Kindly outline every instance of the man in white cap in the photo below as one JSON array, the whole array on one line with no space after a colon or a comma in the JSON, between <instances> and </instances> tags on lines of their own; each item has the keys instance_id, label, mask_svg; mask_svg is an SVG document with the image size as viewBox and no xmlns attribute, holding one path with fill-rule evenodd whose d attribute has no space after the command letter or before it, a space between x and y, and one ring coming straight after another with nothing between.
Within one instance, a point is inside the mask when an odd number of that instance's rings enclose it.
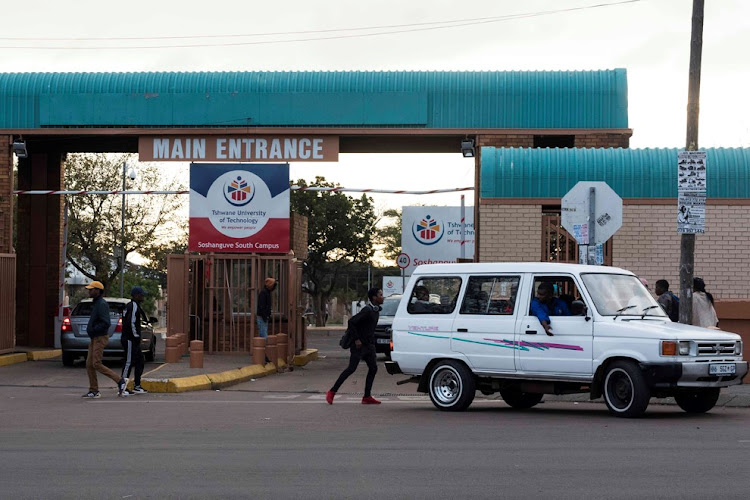
<instances>
[{"instance_id":1,"label":"man in white cap","mask_svg":"<svg viewBox=\"0 0 750 500\"><path fill-rule=\"evenodd\" d=\"M107 376L117 383L119 396L125 396L126 381L102 363L103 352L109 341L109 329L111 325L109 306L103 298L104 286L100 281L93 281L85 287L89 292L89 296L93 301L92 308L87 327L87 333L90 338L86 366L89 382L89 391L83 397L92 399L101 397L98 387L97 371Z\"/></svg>"}]
</instances>

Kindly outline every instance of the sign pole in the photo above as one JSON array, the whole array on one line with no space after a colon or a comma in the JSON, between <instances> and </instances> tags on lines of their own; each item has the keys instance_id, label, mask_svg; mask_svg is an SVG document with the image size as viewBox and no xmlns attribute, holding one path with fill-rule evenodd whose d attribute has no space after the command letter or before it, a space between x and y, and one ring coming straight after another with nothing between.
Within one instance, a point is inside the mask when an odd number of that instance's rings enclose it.
<instances>
[{"instance_id":1,"label":"sign pole","mask_svg":"<svg viewBox=\"0 0 750 500\"><path fill-rule=\"evenodd\" d=\"M596 248L595 225L596 227L596 208L595 204L596 196L596 187L589 187L589 215L588 230L589 238L587 252L587 264L591 265L595 264L595 255L591 250Z\"/></svg>"},{"instance_id":2,"label":"sign pole","mask_svg":"<svg viewBox=\"0 0 750 500\"><path fill-rule=\"evenodd\" d=\"M465 236L465 196L461 194L461 208L460 215L461 221L460 219L461 224L460 231L460 257L462 260L465 259L465 241L466 243Z\"/></svg>"},{"instance_id":3,"label":"sign pole","mask_svg":"<svg viewBox=\"0 0 750 500\"><path fill-rule=\"evenodd\" d=\"M687 117L686 151L698 151L699 105L702 47L704 8L704 0L693 0L692 26L689 71L689 85L688 94ZM679 322L685 324L692 324L692 293L694 268L695 234L682 234L680 248L680 295Z\"/></svg>"}]
</instances>

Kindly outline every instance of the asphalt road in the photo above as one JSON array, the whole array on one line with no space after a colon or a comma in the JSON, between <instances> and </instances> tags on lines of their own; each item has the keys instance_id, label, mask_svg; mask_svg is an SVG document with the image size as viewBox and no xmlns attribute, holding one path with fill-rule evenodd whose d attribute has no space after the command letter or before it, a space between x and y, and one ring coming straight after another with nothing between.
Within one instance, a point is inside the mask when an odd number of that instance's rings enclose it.
<instances>
[{"instance_id":1,"label":"asphalt road","mask_svg":"<svg viewBox=\"0 0 750 500\"><path fill-rule=\"evenodd\" d=\"M385 402L377 407L360 405L364 367L346 384L333 406L326 405L323 393L345 365L345 352L328 349L329 341L323 339L323 359L295 371L235 386L232 390L176 394L151 394L120 399L109 388L100 400L81 400L79 387L21 387L0 383L0 492L2 498L249 498L637 498L746 498L750 487L750 410L743 408L717 408L707 415L689 416L674 406L652 405L644 418L627 420L610 417L604 405L567 402L544 403L529 411L512 410L500 401L477 399L467 413L438 412L426 398L413 392L414 385L397 386L385 370L378 374L374 392Z\"/></svg>"}]
</instances>

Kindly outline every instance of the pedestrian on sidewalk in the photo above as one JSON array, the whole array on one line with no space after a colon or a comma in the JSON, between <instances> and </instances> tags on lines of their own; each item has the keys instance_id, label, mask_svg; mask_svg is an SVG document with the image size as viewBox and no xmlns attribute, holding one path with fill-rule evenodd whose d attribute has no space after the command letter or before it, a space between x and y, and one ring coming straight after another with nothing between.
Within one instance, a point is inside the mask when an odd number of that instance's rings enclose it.
<instances>
[{"instance_id":1,"label":"pedestrian on sidewalk","mask_svg":"<svg viewBox=\"0 0 750 500\"><path fill-rule=\"evenodd\" d=\"M148 322L148 319L141 305L147 293L140 286L136 286L131 289L131 301L126 306L123 318L123 323L121 339L121 343L123 348L124 362L122 373L122 378L126 380L130 377L130 373L134 368L134 385L132 394L146 394L148 391L141 387L141 378L144 368L145 360L141 349L142 331L142 322Z\"/></svg>"},{"instance_id":2,"label":"pedestrian on sidewalk","mask_svg":"<svg viewBox=\"0 0 750 500\"><path fill-rule=\"evenodd\" d=\"M92 281L86 288L92 301L92 309L87 326L87 333L90 339L86 364L87 373L89 380L89 392L83 395L84 398L97 398L102 397L98 389L97 371L105 375L117 383L119 396L126 396L125 389L126 383L123 377L119 376L102 363L103 352L109 340L109 329L111 325L109 306L104 298L104 285L98 281Z\"/></svg>"},{"instance_id":3,"label":"pedestrian on sidewalk","mask_svg":"<svg viewBox=\"0 0 750 500\"><path fill-rule=\"evenodd\" d=\"M679 322L679 299L669 290L670 286L667 280L663 279L655 281L655 292L657 296L657 301L664 311L673 322Z\"/></svg>"},{"instance_id":4,"label":"pedestrian on sidewalk","mask_svg":"<svg viewBox=\"0 0 750 500\"><path fill-rule=\"evenodd\" d=\"M692 298L693 306L693 313L692 324L706 328L716 328L718 325L718 319L714 307L714 300L712 294L708 293L705 288L705 283L703 279L695 277L693 281L693 294Z\"/></svg>"},{"instance_id":5,"label":"pedestrian on sidewalk","mask_svg":"<svg viewBox=\"0 0 750 500\"><path fill-rule=\"evenodd\" d=\"M370 394L377 370L375 341L374 333L379 317L380 307L384 300L382 290L378 288L371 288L368 292L368 303L355 315L348 321L348 328L352 330L354 341L350 349L350 358L348 367L342 372L331 389L326 394L326 401L331 405L336 393L347 378L356 371L360 361L364 359L369 369L366 377L365 392L361 404L381 404Z\"/></svg>"},{"instance_id":6,"label":"pedestrian on sidewalk","mask_svg":"<svg viewBox=\"0 0 750 500\"><path fill-rule=\"evenodd\" d=\"M267 277L264 282L264 286L258 294L257 309L257 323L259 336L267 339L269 322L271 318L272 308L272 297L271 293L276 287L276 280L273 278Z\"/></svg>"}]
</instances>

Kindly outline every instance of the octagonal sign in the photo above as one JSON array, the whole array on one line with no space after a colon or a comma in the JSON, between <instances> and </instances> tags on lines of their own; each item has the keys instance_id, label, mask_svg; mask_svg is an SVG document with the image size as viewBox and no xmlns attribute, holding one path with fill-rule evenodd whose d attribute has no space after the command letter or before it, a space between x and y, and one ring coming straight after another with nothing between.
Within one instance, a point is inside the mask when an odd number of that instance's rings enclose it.
<instances>
[{"instance_id":1,"label":"octagonal sign","mask_svg":"<svg viewBox=\"0 0 750 500\"><path fill-rule=\"evenodd\" d=\"M598 182L580 181L562 198L561 209L561 224L580 244L597 244L606 242L622 226L622 199L604 182ZM589 204L592 187L594 191L594 220L590 221ZM594 242L589 242L589 236L593 224Z\"/></svg>"}]
</instances>

